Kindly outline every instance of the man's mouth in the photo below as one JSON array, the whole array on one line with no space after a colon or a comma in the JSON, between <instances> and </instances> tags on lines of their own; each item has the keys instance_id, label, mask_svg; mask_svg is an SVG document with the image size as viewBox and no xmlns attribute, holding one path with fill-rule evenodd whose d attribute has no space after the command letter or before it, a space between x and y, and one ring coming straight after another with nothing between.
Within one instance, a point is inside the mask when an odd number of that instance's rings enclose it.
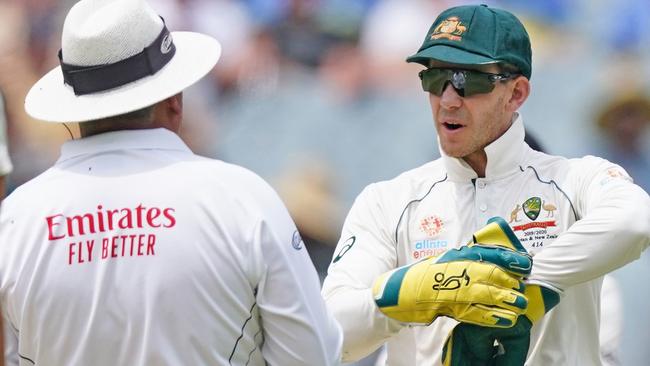
<instances>
[{"instance_id":1,"label":"man's mouth","mask_svg":"<svg viewBox=\"0 0 650 366\"><path fill-rule=\"evenodd\" d=\"M463 127L463 125L449 122L444 122L443 125L446 129L451 130L455 130L459 129Z\"/></svg>"}]
</instances>

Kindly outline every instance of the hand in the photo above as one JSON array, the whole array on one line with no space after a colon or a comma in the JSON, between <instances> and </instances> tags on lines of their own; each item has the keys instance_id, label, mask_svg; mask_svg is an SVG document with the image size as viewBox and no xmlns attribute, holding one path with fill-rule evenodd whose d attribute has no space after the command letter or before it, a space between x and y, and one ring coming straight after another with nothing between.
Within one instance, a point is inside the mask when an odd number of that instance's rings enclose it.
<instances>
[{"instance_id":1,"label":"hand","mask_svg":"<svg viewBox=\"0 0 650 366\"><path fill-rule=\"evenodd\" d=\"M530 340L530 330L533 324L542 317L559 302L559 294L549 288L537 285L527 285L524 292L529 301L529 306L524 315L519 316L515 325L507 329L490 328L468 324L459 324L453 329L448 338L443 349L443 366L476 366L480 365L497 366L523 366L527 356ZM497 246L516 250L520 252L525 250L509 227L504 227L504 237L498 238L475 234L474 243L482 243L488 241ZM493 218L489 222L500 222L501 218Z\"/></svg>"},{"instance_id":2,"label":"hand","mask_svg":"<svg viewBox=\"0 0 650 366\"><path fill-rule=\"evenodd\" d=\"M496 327L510 327L514 325L519 315L524 313L527 308L527 300L523 293L524 287L520 279L529 273L532 266L532 258L524 252L518 252L491 242L486 245L479 244L474 241L467 246L448 251L439 258L428 258L413 264L397 268L381 275L375 282L373 289L376 303L380 311L389 317L406 323L429 324L439 316L448 316L466 323ZM492 239L505 237L502 225L497 222L493 222L477 233Z\"/></svg>"}]
</instances>

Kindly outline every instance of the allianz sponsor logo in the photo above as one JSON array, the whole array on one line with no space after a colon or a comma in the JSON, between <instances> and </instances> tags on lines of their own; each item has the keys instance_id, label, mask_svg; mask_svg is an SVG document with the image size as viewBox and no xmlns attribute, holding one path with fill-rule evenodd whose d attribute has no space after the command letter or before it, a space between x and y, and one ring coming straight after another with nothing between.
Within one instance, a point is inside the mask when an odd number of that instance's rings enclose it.
<instances>
[{"instance_id":1,"label":"allianz sponsor logo","mask_svg":"<svg viewBox=\"0 0 650 366\"><path fill-rule=\"evenodd\" d=\"M443 240L425 239L414 242L411 246L413 249L411 254L413 259L418 260L428 257L432 256L436 257L440 255L448 250L448 240Z\"/></svg>"}]
</instances>

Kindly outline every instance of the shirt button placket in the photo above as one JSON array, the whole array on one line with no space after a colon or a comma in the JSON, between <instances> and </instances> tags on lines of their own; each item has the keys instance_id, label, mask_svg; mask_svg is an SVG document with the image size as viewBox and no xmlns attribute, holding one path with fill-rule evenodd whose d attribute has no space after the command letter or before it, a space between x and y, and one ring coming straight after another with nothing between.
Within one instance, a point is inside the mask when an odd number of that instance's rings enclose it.
<instances>
[{"instance_id":1,"label":"shirt button placket","mask_svg":"<svg viewBox=\"0 0 650 366\"><path fill-rule=\"evenodd\" d=\"M478 222L476 223L480 226L484 225L487 221L488 217L487 217L486 213L488 209L488 205L486 199L487 195L486 190L487 183L483 180L479 179L476 182L476 204L478 209L477 218Z\"/></svg>"}]
</instances>

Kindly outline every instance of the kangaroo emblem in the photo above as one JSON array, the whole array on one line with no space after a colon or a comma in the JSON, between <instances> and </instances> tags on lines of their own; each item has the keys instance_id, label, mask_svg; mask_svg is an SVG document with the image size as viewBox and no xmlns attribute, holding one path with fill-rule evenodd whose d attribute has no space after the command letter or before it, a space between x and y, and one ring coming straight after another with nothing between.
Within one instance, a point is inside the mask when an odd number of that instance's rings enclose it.
<instances>
[{"instance_id":1,"label":"kangaroo emblem","mask_svg":"<svg viewBox=\"0 0 650 366\"><path fill-rule=\"evenodd\" d=\"M511 213L510 215L510 219L509 223L515 222L519 222L520 221L518 218L518 214L522 209L520 205L518 203L515 208Z\"/></svg>"}]
</instances>

